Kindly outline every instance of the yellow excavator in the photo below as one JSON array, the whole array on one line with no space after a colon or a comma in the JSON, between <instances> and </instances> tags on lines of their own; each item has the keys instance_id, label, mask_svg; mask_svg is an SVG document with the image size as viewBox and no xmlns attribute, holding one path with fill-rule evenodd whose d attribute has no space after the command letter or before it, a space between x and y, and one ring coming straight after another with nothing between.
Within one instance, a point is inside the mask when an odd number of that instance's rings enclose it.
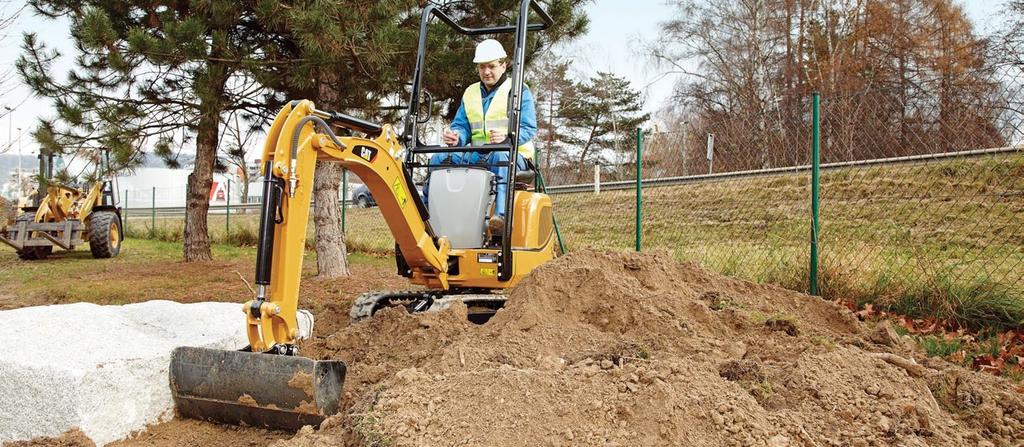
<instances>
[{"instance_id":1,"label":"yellow excavator","mask_svg":"<svg viewBox=\"0 0 1024 447\"><path fill-rule=\"evenodd\" d=\"M427 5L421 16L418 58L403 132L340 113L318 110L310 100L294 101L283 107L271 125L262 155L263 196L255 273L256 293L243 307L249 345L240 351L184 347L173 350L170 368L170 387L179 415L190 418L291 430L317 424L340 409L346 365L338 360L316 361L298 356L298 342L303 331L297 317L302 263L316 162L338 162L359 176L367 184L396 242L397 272L423 288L414 291L368 293L358 298L351 311L352 319L366 318L382 307L402 305L413 312L441 309L457 301L465 302L474 321L484 321L505 303L501 293L555 255L556 234L550 197L524 183L536 177L534 172L517 172L515 155L523 86L524 51L527 31L550 27L552 18L533 0L523 0L516 25L482 28L463 28L442 10ZM512 90L509 100L509 137L504 143L458 147L423 145L418 138L421 87L428 21L434 16L466 35L515 33L516 40L511 69ZM495 197L497 179L487 167L418 162L433 153L508 151L508 181L515 182L502 197ZM490 234L485 223L494 200L506 200L506 224L499 234ZM423 202L413 183L413 169L428 169L429 206ZM366 136L336 136L334 126ZM526 17L531 8L543 22L529 25Z\"/></svg>"}]
</instances>

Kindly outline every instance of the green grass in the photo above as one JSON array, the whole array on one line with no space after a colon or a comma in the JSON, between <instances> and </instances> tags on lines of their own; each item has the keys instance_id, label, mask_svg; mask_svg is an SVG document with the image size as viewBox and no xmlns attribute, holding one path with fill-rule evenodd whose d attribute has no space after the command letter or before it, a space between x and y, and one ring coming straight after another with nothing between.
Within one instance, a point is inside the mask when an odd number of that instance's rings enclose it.
<instances>
[{"instance_id":1,"label":"green grass","mask_svg":"<svg viewBox=\"0 0 1024 447\"><path fill-rule=\"evenodd\" d=\"M961 350L962 348L962 342L958 339L954 339L948 340L938 336L929 335L917 337L917 343L925 352L929 357L947 357Z\"/></svg>"},{"instance_id":2,"label":"green grass","mask_svg":"<svg viewBox=\"0 0 1024 447\"><path fill-rule=\"evenodd\" d=\"M387 447L393 444L392 440L381 431L381 421L372 414L358 414L354 416L354 430L366 447Z\"/></svg>"},{"instance_id":3,"label":"green grass","mask_svg":"<svg viewBox=\"0 0 1024 447\"><path fill-rule=\"evenodd\" d=\"M19 282L26 283L43 275L58 274L71 276L90 271L95 267L97 262L114 267L120 264L142 262L169 262L180 261L182 256L182 248L181 244L162 241L130 238L123 242L121 253L116 258L99 260L92 258L87 245L70 252L58 250L45 261L37 262L27 262L19 260L12 249L0 249L0 274L0 283ZM254 258L254 250L220 244L215 244L210 247L214 257L218 259L237 259Z\"/></svg>"},{"instance_id":4,"label":"green grass","mask_svg":"<svg viewBox=\"0 0 1024 447\"><path fill-rule=\"evenodd\" d=\"M379 256L392 254L394 249L394 240L385 222L376 208L369 209L347 209L347 232L349 252L369 254ZM231 215L230 222L224 215L209 215L208 220L208 234L212 243L239 246L255 247L258 239L258 215L254 214ZM184 232L184 217L161 217L153 218L129 213L125 227L126 236L131 237L181 243ZM307 227L307 249L313 249L314 228L311 214Z\"/></svg>"},{"instance_id":5,"label":"green grass","mask_svg":"<svg viewBox=\"0 0 1024 447\"><path fill-rule=\"evenodd\" d=\"M177 300L233 298L244 295L244 287L235 272L239 272L250 284L255 265L255 248L213 243L211 247L214 262L191 265L182 262L182 244L175 242L129 238L124 241L119 256L109 259L93 259L86 245L71 251L57 251L45 261L21 261L12 250L0 248L0 308L75 302L89 302L99 304L122 304L150 299L170 299ZM393 264L391 259L353 252L349 257L350 264L390 270ZM308 252L304 263L307 269L315 270L315 252Z\"/></svg>"},{"instance_id":6,"label":"green grass","mask_svg":"<svg viewBox=\"0 0 1024 447\"><path fill-rule=\"evenodd\" d=\"M87 245L72 251L58 250L45 260L28 262L18 259L13 250L0 249L0 295L9 294L13 299L26 300L14 305L31 305L72 302L88 302L100 304L123 304L136 301L139 296L159 296L165 291L179 291L183 289L183 278L172 274L158 274L176 269L182 256L182 249L180 244L152 240L126 239L118 256L110 259L93 259ZM215 244L211 248L215 258L229 263L255 260L250 249ZM232 276L223 279L230 282L236 279Z\"/></svg>"},{"instance_id":7,"label":"green grass","mask_svg":"<svg viewBox=\"0 0 1024 447\"><path fill-rule=\"evenodd\" d=\"M834 170L821 173L820 292L826 299L846 299L861 303L877 303L880 307L916 317L934 316L977 327L1020 327L1024 319L1024 162L1022 154L923 164ZM643 249L669 249L678 260L691 261L724 274L801 291L808 291L810 220L809 173L644 189ZM633 250L635 230L635 191L625 190L552 195L555 211L568 251L584 248ZM347 209L347 237L350 251L380 255L391 254L395 243L378 209ZM257 215L231 215L231 232L225 231L225 216L210 216L211 240L232 245L254 245ZM179 242L184 222L179 218L158 221L155 238ZM149 219L131 216L128 229L129 235L148 236Z\"/></svg>"}]
</instances>

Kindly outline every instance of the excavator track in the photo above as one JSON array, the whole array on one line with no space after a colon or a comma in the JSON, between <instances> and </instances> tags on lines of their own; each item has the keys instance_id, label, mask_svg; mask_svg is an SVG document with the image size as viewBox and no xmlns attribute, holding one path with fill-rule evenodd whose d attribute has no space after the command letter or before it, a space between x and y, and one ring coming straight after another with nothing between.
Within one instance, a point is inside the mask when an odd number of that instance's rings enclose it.
<instances>
[{"instance_id":1,"label":"excavator track","mask_svg":"<svg viewBox=\"0 0 1024 447\"><path fill-rule=\"evenodd\" d=\"M472 293L453 293L445 294L436 290L405 290L401 291L377 291L364 293L357 298L350 309L350 321L355 322L370 318L379 310L389 307L404 306L409 313L436 312L446 309L454 302L461 301L467 306L469 320L478 324L483 324L503 306L507 298L504 294Z\"/></svg>"}]
</instances>

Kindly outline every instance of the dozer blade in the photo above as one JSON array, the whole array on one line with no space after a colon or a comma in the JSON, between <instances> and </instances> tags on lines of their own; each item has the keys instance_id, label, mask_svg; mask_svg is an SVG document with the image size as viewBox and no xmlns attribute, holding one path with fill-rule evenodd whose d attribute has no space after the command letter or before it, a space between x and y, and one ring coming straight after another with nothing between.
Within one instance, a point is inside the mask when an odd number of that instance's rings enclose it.
<instances>
[{"instance_id":1,"label":"dozer blade","mask_svg":"<svg viewBox=\"0 0 1024 447\"><path fill-rule=\"evenodd\" d=\"M296 430L305 425L317 426L327 417L339 411L346 367L343 361L316 361L301 357L189 347L178 347L172 353L170 368L170 387L177 411L183 417L232 424L239 424L285 430Z\"/></svg>"}]
</instances>

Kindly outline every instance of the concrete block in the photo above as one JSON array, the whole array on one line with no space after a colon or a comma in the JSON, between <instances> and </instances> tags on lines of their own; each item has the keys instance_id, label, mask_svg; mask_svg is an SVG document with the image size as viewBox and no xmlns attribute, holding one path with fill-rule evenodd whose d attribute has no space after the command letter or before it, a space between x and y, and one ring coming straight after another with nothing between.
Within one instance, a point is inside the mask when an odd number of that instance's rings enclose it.
<instances>
[{"instance_id":1,"label":"concrete block","mask_svg":"<svg viewBox=\"0 0 1024 447\"><path fill-rule=\"evenodd\" d=\"M236 303L199 303L185 304L159 300L121 306L103 306L86 303L33 307L0 312L0 327L9 336L0 353L0 442L29 439L41 436L57 436L75 426L100 446L123 438L154 423L173 418L173 405L168 385L168 369L171 351L178 346L194 346L225 349L239 349L247 344L241 305Z\"/></svg>"}]
</instances>

